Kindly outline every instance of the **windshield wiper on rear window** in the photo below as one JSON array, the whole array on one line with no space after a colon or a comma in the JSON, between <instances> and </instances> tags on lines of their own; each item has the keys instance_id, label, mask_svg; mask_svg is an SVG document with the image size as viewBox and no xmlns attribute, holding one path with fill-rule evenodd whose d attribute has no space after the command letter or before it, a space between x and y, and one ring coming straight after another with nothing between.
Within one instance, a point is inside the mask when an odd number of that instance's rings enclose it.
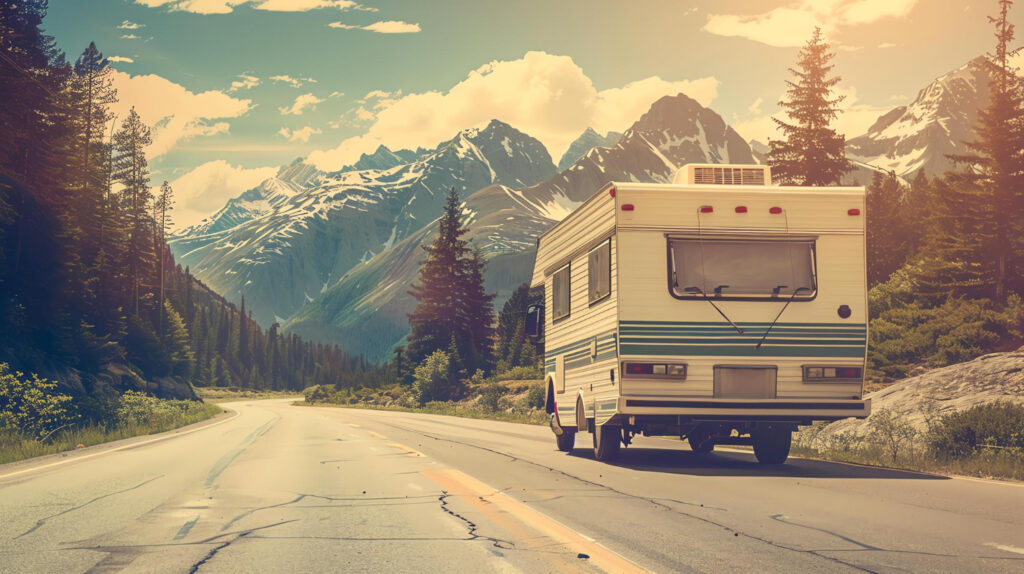
<instances>
[{"instance_id":1,"label":"windshield wiper on rear window","mask_svg":"<svg viewBox=\"0 0 1024 574\"><path fill-rule=\"evenodd\" d=\"M759 349L763 345L766 340L768 335L790 303L791 303L801 291L810 291L810 287L800 287L796 288L776 317L766 330L762 338L755 347L755 349ZM781 292L781 288L785 288L787 286L778 286L773 292L773 297L777 290Z\"/></svg>"},{"instance_id":2,"label":"windshield wiper on rear window","mask_svg":"<svg viewBox=\"0 0 1024 574\"><path fill-rule=\"evenodd\" d=\"M699 293L703 298L707 302L741 335L745 332L733 322L707 295L703 290L696 286L692 286L690 287L685 287L683 292L690 293ZM727 285L723 285L716 288L716 293L720 294L722 288L728 287Z\"/></svg>"}]
</instances>

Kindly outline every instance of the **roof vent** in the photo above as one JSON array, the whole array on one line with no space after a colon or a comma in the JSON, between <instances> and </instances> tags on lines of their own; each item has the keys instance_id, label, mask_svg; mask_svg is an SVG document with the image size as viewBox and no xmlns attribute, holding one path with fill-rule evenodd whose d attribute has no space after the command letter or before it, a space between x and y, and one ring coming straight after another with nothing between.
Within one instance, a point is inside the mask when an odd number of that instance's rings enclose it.
<instances>
[{"instance_id":1,"label":"roof vent","mask_svg":"<svg viewBox=\"0 0 1024 574\"><path fill-rule=\"evenodd\" d=\"M771 185L770 167L763 165L726 165L704 164L689 164L678 170L673 182L677 184L696 185L743 185L766 186Z\"/></svg>"}]
</instances>

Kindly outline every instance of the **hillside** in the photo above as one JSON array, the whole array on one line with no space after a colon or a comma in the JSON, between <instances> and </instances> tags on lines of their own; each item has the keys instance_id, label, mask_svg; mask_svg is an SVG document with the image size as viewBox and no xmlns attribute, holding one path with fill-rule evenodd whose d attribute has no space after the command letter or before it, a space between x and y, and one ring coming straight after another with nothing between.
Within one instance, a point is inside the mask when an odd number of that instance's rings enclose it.
<instances>
[{"instance_id":1,"label":"hillside","mask_svg":"<svg viewBox=\"0 0 1024 574\"><path fill-rule=\"evenodd\" d=\"M499 295L499 304L515 287L528 280L532 267L537 236L558 222L608 181L670 182L679 167L688 163L753 163L750 147L718 114L683 94L660 99L625 133L615 146L594 148L565 171L540 184L516 188L504 185L489 185L466 198L464 209L470 225L470 237L488 256L487 289ZM415 301L406 293L416 278L422 258L421 247L433 238L433 229L426 227L349 272L294 315L285 325L285 330L311 338L333 342L377 361L388 357L408 332L406 316L414 307Z\"/></svg>"},{"instance_id":2,"label":"hillside","mask_svg":"<svg viewBox=\"0 0 1024 574\"><path fill-rule=\"evenodd\" d=\"M866 395L872 402L872 413L885 409L898 414L900 419L906 421L922 432L927 426L927 417L948 414L952 412L965 410L977 405L1003 400L1024 403L1024 351L988 354L970 361L932 370L894 383L881 390ZM817 435L818 440L846 432L862 435L868 434L871 420L846 419L829 425Z\"/></svg>"}]
</instances>

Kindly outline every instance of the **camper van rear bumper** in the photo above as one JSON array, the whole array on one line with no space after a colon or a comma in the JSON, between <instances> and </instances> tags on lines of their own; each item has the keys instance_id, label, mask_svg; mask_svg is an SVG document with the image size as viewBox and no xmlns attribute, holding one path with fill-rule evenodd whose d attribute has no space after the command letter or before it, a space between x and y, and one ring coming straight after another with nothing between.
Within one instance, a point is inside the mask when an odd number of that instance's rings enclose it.
<instances>
[{"instance_id":1,"label":"camper van rear bumper","mask_svg":"<svg viewBox=\"0 0 1024 574\"><path fill-rule=\"evenodd\" d=\"M870 400L780 399L726 399L702 398L634 397L624 396L618 399L618 413L624 415L671 415L691 417L698 420L719 418L753 420L774 420L789 419L812 420L834 420L852 417L865 419L870 413Z\"/></svg>"}]
</instances>

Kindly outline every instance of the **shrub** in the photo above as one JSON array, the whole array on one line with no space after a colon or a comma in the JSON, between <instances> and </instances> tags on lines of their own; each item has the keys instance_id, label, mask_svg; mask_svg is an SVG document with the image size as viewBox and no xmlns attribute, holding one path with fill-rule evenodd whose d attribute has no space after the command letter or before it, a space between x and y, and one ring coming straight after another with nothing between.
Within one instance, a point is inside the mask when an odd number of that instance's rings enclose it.
<instances>
[{"instance_id":1,"label":"shrub","mask_svg":"<svg viewBox=\"0 0 1024 574\"><path fill-rule=\"evenodd\" d=\"M531 386L527 394L527 402L528 406L538 409L542 409L545 407L546 395L546 387L542 384L536 384Z\"/></svg>"},{"instance_id":2,"label":"shrub","mask_svg":"<svg viewBox=\"0 0 1024 574\"><path fill-rule=\"evenodd\" d=\"M117 424L122 427L139 426L155 429L171 428L193 419L198 420L207 408L205 404L199 401L159 399L141 392L131 391L126 391L120 398L116 416Z\"/></svg>"},{"instance_id":3,"label":"shrub","mask_svg":"<svg viewBox=\"0 0 1024 574\"><path fill-rule=\"evenodd\" d=\"M311 403L320 402L328 402L331 398L333 390L330 385L314 385L303 390L304 401Z\"/></svg>"},{"instance_id":4,"label":"shrub","mask_svg":"<svg viewBox=\"0 0 1024 574\"><path fill-rule=\"evenodd\" d=\"M959 459L971 456L984 446L1011 449L1024 449L1024 405L1007 402L996 402L979 405L941 417L929 434L929 444L937 454Z\"/></svg>"},{"instance_id":5,"label":"shrub","mask_svg":"<svg viewBox=\"0 0 1024 574\"><path fill-rule=\"evenodd\" d=\"M41 378L34 374L28 379L22 372L11 372L7 363L0 363L0 428L28 437L39 439L47 437L57 430L75 423L79 417L74 408L71 397L58 392L56 383Z\"/></svg>"},{"instance_id":6,"label":"shrub","mask_svg":"<svg viewBox=\"0 0 1024 574\"><path fill-rule=\"evenodd\" d=\"M882 408L871 415L868 420L872 440L883 447L890 456L893 463L897 462L905 447L912 448L913 441L917 434L916 429L900 415L888 409Z\"/></svg>"},{"instance_id":7,"label":"shrub","mask_svg":"<svg viewBox=\"0 0 1024 574\"><path fill-rule=\"evenodd\" d=\"M499 401L508 391L507 387L496 383L484 385L480 394L480 404L487 410L491 412L495 412L499 410Z\"/></svg>"},{"instance_id":8,"label":"shrub","mask_svg":"<svg viewBox=\"0 0 1024 574\"><path fill-rule=\"evenodd\" d=\"M461 384L458 380L449 356L445 351L439 350L429 356L416 368L414 373L413 394L419 404L423 405L429 402L438 401L442 402L457 399L460 393Z\"/></svg>"},{"instance_id":9,"label":"shrub","mask_svg":"<svg viewBox=\"0 0 1024 574\"><path fill-rule=\"evenodd\" d=\"M543 374L537 366L515 366L493 377L497 381L520 380L534 380L543 378Z\"/></svg>"},{"instance_id":10,"label":"shrub","mask_svg":"<svg viewBox=\"0 0 1024 574\"><path fill-rule=\"evenodd\" d=\"M997 308L991 301L983 299L973 300L951 298L933 306L926 302L914 301L903 303L887 291L892 285L883 284L871 290L872 308L880 310L871 323L871 338L868 358L871 368L887 377L898 378L907 375L914 365L922 363L937 367L963 362L992 351L1005 339L1020 336L1022 314L1020 297L1012 296L1005 307Z\"/></svg>"}]
</instances>

